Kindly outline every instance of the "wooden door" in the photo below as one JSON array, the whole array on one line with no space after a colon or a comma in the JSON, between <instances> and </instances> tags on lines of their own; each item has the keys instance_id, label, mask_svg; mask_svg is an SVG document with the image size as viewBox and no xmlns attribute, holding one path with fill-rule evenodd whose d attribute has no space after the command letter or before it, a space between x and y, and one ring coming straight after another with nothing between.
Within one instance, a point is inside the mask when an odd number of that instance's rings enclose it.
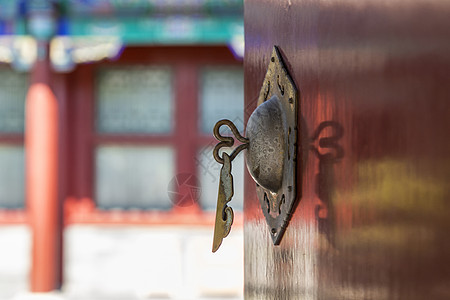
<instances>
[{"instance_id":1,"label":"wooden door","mask_svg":"<svg viewBox=\"0 0 450 300\"><path fill-rule=\"evenodd\" d=\"M299 91L300 112L298 125L310 139L298 147L306 154L299 169L298 186L302 194L280 246L273 246L268 228L255 193L255 184L248 175L245 184L245 299L450 299L450 16L450 2L437 0L341 1L282 0L276 1L246 0L244 9L246 46L245 65L245 97L247 118L254 109L274 44L278 46ZM318 138L335 136L344 153L341 158L335 149L322 148L311 137L320 124L325 125ZM311 144L321 155L309 150ZM339 137L339 128L344 131Z\"/></svg>"}]
</instances>

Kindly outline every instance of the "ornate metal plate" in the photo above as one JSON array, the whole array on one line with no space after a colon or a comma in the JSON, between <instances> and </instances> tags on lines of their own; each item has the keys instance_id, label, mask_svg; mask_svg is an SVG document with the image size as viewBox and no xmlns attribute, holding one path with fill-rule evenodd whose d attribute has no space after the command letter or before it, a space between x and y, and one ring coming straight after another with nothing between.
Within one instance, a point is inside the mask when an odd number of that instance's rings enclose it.
<instances>
[{"instance_id":1,"label":"ornate metal plate","mask_svg":"<svg viewBox=\"0 0 450 300\"><path fill-rule=\"evenodd\" d=\"M299 191L301 191L301 187L297 185L296 177L297 167L297 143L298 137L297 118L299 111L297 89L284 63L277 46L274 46L268 68L258 100L258 107L267 101L278 101L278 106L281 110L281 114L284 139L284 153L274 153L274 156L282 157L282 179L279 185L271 185L277 188L266 188L262 185L257 183L256 191L265 217L268 225L273 242L276 246L279 244L284 234L293 213L297 205L297 198L300 198ZM251 136L247 128L247 138ZM250 148L247 156L251 156ZM253 145L250 139L250 147Z\"/></svg>"}]
</instances>

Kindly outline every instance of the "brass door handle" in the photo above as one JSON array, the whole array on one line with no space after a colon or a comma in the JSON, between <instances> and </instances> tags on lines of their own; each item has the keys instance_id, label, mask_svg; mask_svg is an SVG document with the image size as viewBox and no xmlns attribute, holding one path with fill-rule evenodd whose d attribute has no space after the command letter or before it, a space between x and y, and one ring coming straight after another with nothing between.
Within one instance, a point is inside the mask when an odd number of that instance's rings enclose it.
<instances>
[{"instance_id":1,"label":"brass door handle","mask_svg":"<svg viewBox=\"0 0 450 300\"><path fill-rule=\"evenodd\" d=\"M297 89L284 64L278 48L274 46L266 75L258 99L258 105L248 120L246 131L246 137L242 137L232 122L228 120L221 120L214 126L214 135L219 141L213 152L215 160L223 165L220 176L219 189L213 245L213 252L217 251L223 240L229 233L233 219L233 211L227 204L233 196L233 182L231 172L231 162L242 150L247 149L247 169L256 183L256 189L263 213L269 226L270 233L274 244L279 245L296 205L298 187L296 182L297 172L297 146L298 136L297 119L299 107ZM224 125L229 126L237 140L242 143L230 155L223 153L221 157L219 153L220 148L234 146L234 137L222 136L218 130Z\"/></svg>"}]
</instances>

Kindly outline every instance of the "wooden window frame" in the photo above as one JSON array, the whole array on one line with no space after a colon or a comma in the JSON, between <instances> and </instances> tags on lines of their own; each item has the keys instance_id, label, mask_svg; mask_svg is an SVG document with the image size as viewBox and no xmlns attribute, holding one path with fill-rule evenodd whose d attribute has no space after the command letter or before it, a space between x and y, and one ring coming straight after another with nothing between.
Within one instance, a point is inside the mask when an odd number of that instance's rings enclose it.
<instances>
[{"instance_id":1,"label":"wooden window frame","mask_svg":"<svg viewBox=\"0 0 450 300\"><path fill-rule=\"evenodd\" d=\"M68 78L71 83L69 87L68 111L74 112L66 116L70 138L67 141L67 166L65 174L68 182L65 200L65 224L85 223L92 224L143 224L174 225L187 224L212 226L214 222L215 212L203 211L198 204L187 207L174 206L168 211L147 210L143 211L125 211L101 210L96 207L94 196L95 176L95 148L99 145L115 144L130 145L172 146L175 153L175 174L186 173L198 175L198 167L196 158L200 149L206 146L215 144L215 138L202 132L199 125L199 78L201 69L205 66L222 66L227 65L242 66L242 62L236 59L226 46L190 46L158 47L129 47L124 50L119 60L79 66ZM95 124L95 73L97 68L108 66L129 66L131 65L169 66L173 71L174 97L174 128L170 134L131 134L133 135L96 133ZM239 227L243 220L242 213L237 212L235 222Z\"/></svg>"},{"instance_id":2,"label":"wooden window frame","mask_svg":"<svg viewBox=\"0 0 450 300\"><path fill-rule=\"evenodd\" d=\"M0 208L0 224L10 225L11 224L22 224L27 222L26 211L26 199L24 199L24 209L19 208L9 209L4 208ZM0 133L0 145L20 146L24 147L24 133ZM1 67L7 69L9 67Z\"/></svg>"},{"instance_id":3,"label":"wooden window frame","mask_svg":"<svg viewBox=\"0 0 450 300\"><path fill-rule=\"evenodd\" d=\"M4 225L23 224L27 222L26 205L26 199L24 199L24 209L19 208L9 209L4 208L0 208L0 225ZM0 133L0 145L20 146L24 147L24 134L18 133Z\"/></svg>"}]
</instances>

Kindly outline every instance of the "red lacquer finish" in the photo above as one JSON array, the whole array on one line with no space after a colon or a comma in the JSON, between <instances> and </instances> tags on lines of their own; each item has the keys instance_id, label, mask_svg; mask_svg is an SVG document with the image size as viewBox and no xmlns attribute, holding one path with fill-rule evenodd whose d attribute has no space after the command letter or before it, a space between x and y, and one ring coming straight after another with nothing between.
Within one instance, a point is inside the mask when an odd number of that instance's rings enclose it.
<instances>
[{"instance_id":1,"label":"red lacquer finish","mask_svg":"<svg viewBox=\"0 0 450 300\"><path fill-rule=\"evenodd\" d=\"M48 292L58 288L60 277L61 233L60 206L58 200L58 107L57 100L49 84L49 66L47 60L37 62L34 68L26 102L26 125L25 136L26 158L26 198L32 234L32 261L30 286L31 292Z\"/></svg>"},{"instance_id":2,"label":"red lacquer finish","mask_svg":"<svg viewBox=\"0 0 450 300\"><path fill-rule=\"evenodd\" d=\"M246 177L244 230L245 238L245 295L247 299L450 299L450 243L448 238L450 202L450 80L450 5L445 1L370 1L269 1L247 0L245 6L246 57L244 61L246 116L254 110L273 46L278 45L299 91L301 113L298 124L304 137L298 153L304 153L298 184L302 183L302 197L280 246L274 247L250 176ZM336 138L344 156L337 155L337 149L320 148L318 138L337 136L342 127L343 136ZM313 134L320 124L328 124L316 140L312 140ZM310 143L319 150L320 155L309 150Z\"/></svg>"}]
</instances>

